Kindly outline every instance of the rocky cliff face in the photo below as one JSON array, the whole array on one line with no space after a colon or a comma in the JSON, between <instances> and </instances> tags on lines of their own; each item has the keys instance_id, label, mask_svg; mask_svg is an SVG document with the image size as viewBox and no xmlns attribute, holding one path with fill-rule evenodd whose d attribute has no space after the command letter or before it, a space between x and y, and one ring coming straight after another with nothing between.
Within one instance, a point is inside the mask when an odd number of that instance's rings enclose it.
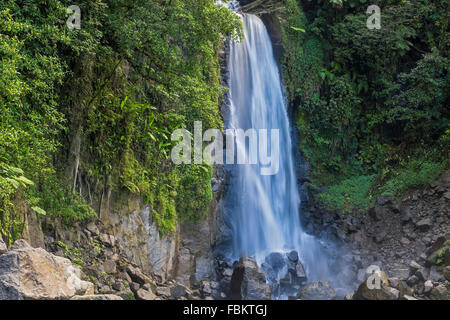
<instances>
[{"instance_id":1,"label":"rocky cliff face","mask_svg":"<svg viewBox=\"0 0 450 320\"><path fill-rule=\"evenodd\" d=\"M414 299L450 299L450 171L446 171L441 177L424 188L410 192L397 202L382 197L378 198L375 206L366 212L357 212L344 215L338 212L329 212L319 207L314 200L314 192L307 192L303 204L302 222L308 232L317 236L328 239L348 248L347 254L345 258L351 267L350 276L357 279L359 285L355 299L377 299L381 297L393 299ZM378 293L371 290L367 291L365 279L369 276L367 272L369 266L375 266L386 275L385 287Z\"/></svg>"},{"instance_id":2,"label":"rocky cliff face","mask_svg":"<svg viewBox=\"0 0 450 320\"><path fill-rule=\"evenodd\" d=\"M45 218L40 220L31 215L26 216L24 236L31 245L28 249L39 250L43 253L47 250L59 257L65 257L82 269L80 277L93 283L91 294L113 294L124 299L158 299L199 298L204 295L198 290L193 292L188 288L201 289L201 283L212 279L214 275L212 248L217 239L220 222L217 212L218 204L224 191L225 171L220 167L216 167L212 183L214 196L208 217L199 223L180 222L175 232L165 235L160 235L158 227L151 214L151 208L137 198L130 198L125 195L110 195L104 203L98 219L86 225L75 225L68 230L59 221ZM0 253L6 252L6 246L2 243ZM7 256L12 256L14 251L10 251ZM8 266L4 265L5 271Z\"/></svg>"}]
</instances>

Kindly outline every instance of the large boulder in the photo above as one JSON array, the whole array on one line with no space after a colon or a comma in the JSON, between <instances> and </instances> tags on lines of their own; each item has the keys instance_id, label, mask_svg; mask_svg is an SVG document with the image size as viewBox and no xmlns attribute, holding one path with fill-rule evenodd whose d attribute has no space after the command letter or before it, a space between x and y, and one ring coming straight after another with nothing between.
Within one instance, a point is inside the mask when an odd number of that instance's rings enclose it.
<instances>
[{"instance_id":1,"label":"large boulder","mask_svg":"<svg viewBox=\"0 0 450 320\"><path fill-rule=\"evenodd\" d=\"M325 281L320 281L318 282L310 283L301 289L297 295L297 299L304 300L333 300L336 298L336 294L334 290L331 286L329 282Z\"/></svg>"},{"instance_id":2,"label":"large boulder","mask_svg":"<svg viewBox=\"0 0 450 320\"><path fill-rule=\"evenodd\" d=\"M266 278L254 259L247 257L242 257L234 268L231 280L230 298L234 300L267 300L271 298L271 291L269 286L266 282Z\"/></svg>"},{"instance_id":3,"label":"large boulder","mask_svg":"<svg viewBox=\"0 0 450 320\"><path fill-rule=\"evenodd\" d=\"M69 299L76 295L92 295L94 292L94 284L80 279L80 270L72 265L68 259L51 254L41 248L33 248L27 244L24 240L19 240L10 248L12 249L0 256L0 300L22 300L26 299L30 300L55 299Z\"/></svg>"}]
</instances>

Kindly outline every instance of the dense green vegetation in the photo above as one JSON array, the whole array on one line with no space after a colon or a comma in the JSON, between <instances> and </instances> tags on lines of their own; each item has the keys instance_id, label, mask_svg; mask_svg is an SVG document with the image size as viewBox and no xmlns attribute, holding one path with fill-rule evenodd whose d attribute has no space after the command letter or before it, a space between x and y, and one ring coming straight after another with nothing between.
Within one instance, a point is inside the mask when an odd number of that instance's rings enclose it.
<instances>
[{"instance_id":1,"label":"dense green vegetation","mask_svg":"<svg viewBox=\"0 0 450 320\"><path fill-rule=\"evenodd\" d=\"M174 166L169 158L171 148L170 133L177 128L192 129L194 121L202 120L204 129L222 127L218 106L225 90L220 85L219 53L223 40L240 34L240 20L224 7L215 5L213 0L155 0L137 1L115 0L80 0L77 4L81 9L81 30L66 27L68 0L3 0L0 5L0 234L9 244L21 234L24 210L32 210L40 216L58 217L66 224L85 221L96 216L112 193L131 193L151 204L153 215L163 233L173 230L179 220L197 221L205 215L212 198L210 181L213 173L210 165ZM427 0L394 0L374 1L381 9L381 30L366 28L366 0L285 0L283 38L285 49L283 72L291 103L296 110L296 123L301 139L300 148L310 163L313 185L326 188L319 198L327 207L346 210L363 209L371 205L378 194L397 197L412 188L424 185L449 166L450 128L449 116L450 62L449 5L447 1Z\"/></svg>"},{"instance_id":2,"label":"dense green vegetation","mask_svg":"<svg viewBox=\"0 0 450 320\"><path fill-rule=\"evenodd\" d=\"M449 105L450 83L450 51L449 5L448 1L432 0L413 0L407 1L387 0L369 2L381 8L381 29L370 29L366 27L368 2L364 0L323 0L313 1L285 0L287 22L283 29L283 36L286 53L283 63L285 80L292 105L296 107L297 127L300 133L300 148L310 163L313 183L316 187L325 186L325 192L318 197L328 208L349 210L365 208L373 204L374 199L381 194L396 197L412 188L422 186L435 177L444 169L449 167L450 131Z\"/></svg>"},{"instance_id":3,"label":"dense green vegetation","mask_svg":"<svg viewBox=\"0 0 450 320\"><path fill-rule=\"evenodd\" d=\"M171 146L170 133L177 128L192 128L194 120L202 120L204 128L221 127L222 121L217 108L224 92L220 84L219 52L223 39L239 35L240 22L229 10L215 5L213 0L155 0L137 1L115 0L81 0L76 3L81 8L81 29L70 29L65 25L69 15L65 9L74 3L64 0L4 0L0 4L0 215L2 236L9 241L21 230L10 221L20 222L15 209L19 201L25 199L36 212L62 218L67 224L93 218L110 192L128 192L142 197L152 205L154 215L163 233L175 228L177 219L198 220L207 211L212 195L210 181L212 170L208 165L174 167L169 158Z\"/></svg>"}]
</instances>

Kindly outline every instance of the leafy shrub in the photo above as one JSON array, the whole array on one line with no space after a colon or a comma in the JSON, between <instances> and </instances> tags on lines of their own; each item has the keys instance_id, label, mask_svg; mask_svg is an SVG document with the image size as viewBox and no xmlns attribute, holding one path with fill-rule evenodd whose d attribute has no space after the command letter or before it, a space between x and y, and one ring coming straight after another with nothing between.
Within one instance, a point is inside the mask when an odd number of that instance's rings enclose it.
<instances>
[{"instance_id":1,"label":"leafy shrub","mask_svg":"<svg viewBox=\"0 0 450 320\"><path fill-rule=\"evenodd\" d=\"M382 29L371 30L367 28L367 1L349 0L319 1L312 3L286 0L286 25L282 32L286 51L283 63L283 73L291 104L295 109L301 150L310 165L312 182L318 186L325 186L325 192L320 198L328 207L346 209L367 207L375 196L381 194L397 197L408 189L422 186L448 166L449 90L450 86L448 8L442 1L419 1L381 0L374 3L382 8ZM410 161L415 158L427 161ZM360 206L355 200L361 201Z\"/></svg>"},{"instance_id":2,"label":"leafy shrub","mask_svg":"<svg viewBox=\"0 0 450 320\"><path fill-rule=\"evenodd\" d=\"M26 189L35 183L24 176L24 172L22 169L10 166L0 161L0 237L2 237L8 246L21 236L24 225L23 215L19 210L17 203L17 199L21 197ZM39 207L33 205L32 210L39 214L46 215L45 211Z\"/></svg>"},{"instance_id":3,"label":"leafy shrub","mask_svg":"<svg viewBox=\"0 0 450 320\"><path fill-rule=\"evenodd\" d=\"M392 198L400 196L405 192L412 189L424 186L429 182L438 177L439 174L448 166L448 162L434 162L423 159L417 159L409 162L404 168L396 169L389 180L380 188L382 195L392 197Z\"/></svg>"},{"instance_id":4,"label":"leafy shrub","mask_svg":"<svg viewBox=\"0 0 450 320\"><path fill-rule=\"evenodd\" d=\"M339 210L343 212L349 212L355 209L358 210L363 210L374 204L374 197L371 192L371 190L375 181L375 175L371 175L369 176L359 176L344 180L338 184L329 187L322 193L318 196L318 200L328 209L335 210Z\"/></svg>"}]
</instances>

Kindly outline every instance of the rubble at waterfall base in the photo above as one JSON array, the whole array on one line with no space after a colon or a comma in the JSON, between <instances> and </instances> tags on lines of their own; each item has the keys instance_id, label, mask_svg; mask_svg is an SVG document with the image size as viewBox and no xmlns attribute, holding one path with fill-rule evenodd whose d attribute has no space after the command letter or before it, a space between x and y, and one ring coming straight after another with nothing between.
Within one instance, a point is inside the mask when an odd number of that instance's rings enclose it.
<instances>
[{"instance_id":1,"label":"rubble at waterfall base","mask_svg":"<svg viewBox=\"0 0 450 320\"><path fill-rule=\"evenodd\" d=\"M198 260L196 269L188 272L189 283L178 278L167 277L138 265L135 261L130 261L128 247L121 244L122 238L110 234L100 222L79 226L74 230L60 230L53 237L47 234L41 248L33 248L25 240L18 240L8 249L4 242L0 240L0 299L53 299L98 300L139 299L145 300L190 299L272 299L284 291L288 299L313 300L327 299L380 300L444 300L450 298L450 253L449 206L450 172L446 172L424 189L411 192L398 203L380 197L375 206L364 215L342 215L321 210L311 203L304 203L305 214L303 224L310 224L314 234L319 237L333 240L348 253L341 258L351 267L346 277L353 278L354 290L341 294L328 281L310 281L296 251L270 253L259 266L252 257L243 257L238 261L232 261L220 256L210 259ZM200 277L200 271L208 267L210 262L214 271L211 275ZM380 279L380 286L373 288L368 278L374 275ZM370 266L379 268L371 271Z\"/></svg>"},{"instance_id":2,"label":"rubble at waterfall base","mask_svg":"<svg viewBox=\"0 0 450 320\"><path fill-rule=\"evenodd\" d=\"M375 300L380 299L441 299L446 300L450 298L450 173L449 169L426 187L408 192L401 200L396 201L383 197L378 198L374 207L365 212L343 213L323 210L314 200L314 191L309 191L302 201L302 224L309 233L321 238L330 240L345 248L348 252L344 258L351 267L350 272L358 285L354 293L349 293L346 298ZM377 268L384 275L380 291L365 289L366 280L369 275L368 271L375 271Z\"/></svg>"}]
</instances>

